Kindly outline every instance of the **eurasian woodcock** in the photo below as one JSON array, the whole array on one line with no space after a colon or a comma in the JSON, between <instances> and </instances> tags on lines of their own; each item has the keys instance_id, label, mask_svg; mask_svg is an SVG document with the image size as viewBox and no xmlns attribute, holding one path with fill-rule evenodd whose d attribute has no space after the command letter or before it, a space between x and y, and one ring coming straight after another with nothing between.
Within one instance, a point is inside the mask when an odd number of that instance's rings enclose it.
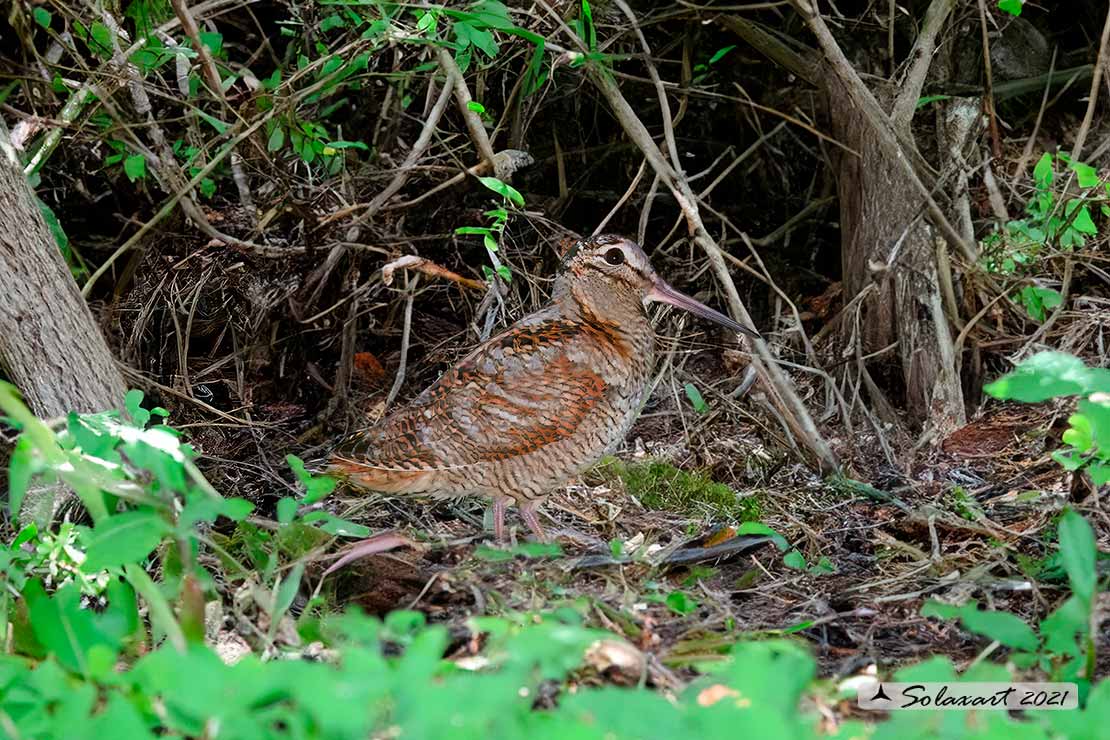
<instances>
[{"instance_id":1,"label":"eurasian woodcock","mask_svg":"<svg viewBox=\"0 0 1110 740\"><path fill-rule=\"evenodd\" d=\"M746 335L759 334L674 289L658 276L639 245L618 236L602 235L580 241L568 250L554 283L551 303L481 344L408 405L394 412L373 428L350 437L331 457L328 469L356 487L387 493L446 496L481 495L491 498L496 538L504 538L504 513L507 503L515 502L525 523L539 539L546 539L536 511L552 490L593 465L625 437L643 405L653 365L656 336L645 308L649 302L667 303Z\"/></svg>"}]
</instances>

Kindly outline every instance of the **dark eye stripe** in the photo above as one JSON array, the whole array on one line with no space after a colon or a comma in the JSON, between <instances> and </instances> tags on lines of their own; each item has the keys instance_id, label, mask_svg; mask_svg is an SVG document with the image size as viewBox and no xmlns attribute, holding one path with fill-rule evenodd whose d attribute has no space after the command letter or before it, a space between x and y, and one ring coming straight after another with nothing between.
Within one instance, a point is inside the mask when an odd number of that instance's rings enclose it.
<instances>
[{"instance_id":1,"label":"dark eye stripe","mask_svg":"<svg viewBox=\"0 0 1110 740\"><path fill-rule=\"evenodd\" d=\"M607 263L614 266L622 264L625 260L624 251L616 246L606 252L604 256Z\"/></svg>"}]
</instances>

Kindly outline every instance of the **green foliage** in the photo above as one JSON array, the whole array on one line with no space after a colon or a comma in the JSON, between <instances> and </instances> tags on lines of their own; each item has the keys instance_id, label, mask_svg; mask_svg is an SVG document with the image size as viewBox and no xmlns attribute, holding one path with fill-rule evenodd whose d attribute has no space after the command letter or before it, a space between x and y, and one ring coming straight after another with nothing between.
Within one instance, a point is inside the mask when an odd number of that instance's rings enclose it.
<instances>
[{"instance_id":1,"label":"green foliage","mask_svg":"<svg viewBox=\"0 0 1110 740\"><path fill-rule=\"evenodd\" d=\"M1026 286L1020 290L1018 296L1020 301L1032 319L1042 322L1047 318L1047 311L1060 305L1063 299L1061 294L1054 289L1035 286Z\"/></svg>"},{"instance_id":2,"label":"green foliage","mask_svg":"<svg viewBox=\"0 0 1110 740\"><path fill-rule=\"evenodd\" d=\"M1024 4L1024 0L998 0L997 6L998 4L999 9L1014 16L1020 16Z\"/></svg>"},{"instance_id":3,"label":"green foliage","mask_svg":"<svg viewBox=\"0 0 1110 740\"><path fill-rule=\"evenodd\" d=\"M247 555L258 571L230 570L222 575L266 584L262 601L269 627L256 637L271 650L305 578L304 548L324 527L309 519L335 482L314 474L294 455L286 459L304 495L279 505L277 530L264 532L243 520L252 509L248 502L220 497L196 470L193 451L162 422L165 410L144 407L141 392L129 392L120 411L68 416L64 428L53 429L31 415L10 386L1 385L0 404L9 424L21 429L9 477L15 511L27 483L38 476L64 480L76 490L93 514L93 527L66 525L47 531L27 526L0 555L0 592L6 652L0 655L0 710L6 733L23 737L302 737L306 738L425 737L649 738L656 737L818 737L820 722L815 661L802 646L779 638L737 642L711 663L699 662L689 685L668 698L644 686L626 689L581 677L595 670L589 655L602 644L621 644L622 637L586 626L576 610L472 618L463 658L443 625L429 625L422 614L397 610L381 620L357 613L323 614L301 625L332 652L325 662L296 658L265 661L255 651L228 665L206 644L197 588L219 597L199 558L207 550L227 566L234 556L218 544L213 524L236 533L225 542ZM1064 679L1077 680L1076 660L1094 655L1089 626L1096 595L1093 535L1083 519L1070 512L1060 520L1060 555L1074 596L1042 624L1040 639L1016 617L963 608L950 613L1052 667ZM1020 725L1004 713L977 715L976 723L950 712L906 712L874 730L875 737L933 737L944 725L946 738L1003 738L1020 726L1023 738L1096 737L1110 714L1110 681L1093 688L1085 712L1033 713ZM713 571L701 568L674 591L656 584L650 597L680 616L695 615L700 605L687 589ZM895 675L900 680L955 680L956 674L948 660L935 659ZM558 548L530 543L511 550L479 549L481 559L559 556ZM716 484L655 466L647 477L698 490ZM1004 668L978 665L963 680L1010 680ZM740 534L771 534L782 549L787 544L764 525L749 521L736 528ZM864 736L866 727L855 720L839 725L839 736ZM541 710L535 700L553 692L558 700ZM156 582L142 566L157 557ZM805 622L779 634L805 629Z\"/></svg>"},{"instance_id":4,"label":"green foliage","mask_svg":"<svg viewBox=\"0 0 1110 740\"><path fill-rule=\"evenodd\" d=\"M1053 452L1053 458L1069 471L1085 470L1097 486L1110 482L1110 370L1102 368L1089 368L1079 358L1060 352L1041 352L1020 363L1013 371L985 387L985 391L996 398L1029 402L1039 402L1055 398L1079 397L1077 412L1069 417L1069 429L1063 433L1064 447Z\"/></svg>"},{"instance_id":5,"label":"green foliage","mask_svg":"<svg viewBox=\"0 0 1110 740\"><path fill-rule=\"evenodd\" d=\"M484 215L491 219L488 226L465 226L456 228L455 233L459 235L480 235L493 267L482 265L484 277L488 280L492 280L495 274L507 282L512 280L512 272L508 265L503 264L499 258L500 242L509 219L509 212L506 208L511 204L522 208L525 203L522 195L515 188L495 177L479 177L478 179L484 187L501 196L503 200L501 207L485 211Z\"/></svg>"},{"instance_id":6,"label":"green foliage","mask_svg":"<svg viewBox=\"0 0 1110 740\"><path fill-rule=\"evenodd\" d=\"M602 473L609 478L619 478L630 495L635 496L645 508L695 514L708 512L718 517L743 522L759 520L761 508L757 497L742 496L726 485L712 480L704 471L684 471L662 460L650 460L645 462L627 463L616 461L602 468Z\"/></svg>"},{"instance_id":7,"label":"green foliage","mask_svg":"<svg viewBox=\"0 0 1110 740\"><path fill-rule=\"evenodd\" d=\"M1110 182L1103 184L1094 168L1084 163L1075 161L1063 153L1054 154L1046 152L1038 161L1033 171L1034 193L1026 206L1027 217L1008 222L1000 232L991 235L983 241L985 267L990 271L1003 274L1017 274L1035 267L1042 253L1049 248L1073 250L1086 244L1087 239L1096 235L1098 230L1091 213L1089 202L1086 198L1065 198L1059 192L1057 166L1069 174L1081 189L1101 192L1092 194L1094 198L1110 196ZM1110 214L1110 209L1104 203L1100 208L1104 215ZM1066 177L1061 184L1068 182Z\"/></svg>"},{"instance_id":8,"label":"green foliage","mask_svg":"<svg viewBox=\"0 0 1110 740\"><path fill-rule=\"evenodd\" d=\"M1093 532L1088 522L1073 510L1067 510L1061 518L1058 527L1060 555L1072 592L1071 596L1040 623L1039 635L1022 619L1007 612L979 610L975 601L956 606L929 600L922 609L922 615L947 619L959 619L964 629L984 636L1016 651L1013 657L1015 664L1025 667L1036 666L1050 675L1052 680L1075 682L1079 685L1081 698L1090 690L1097 658L1095 638L1091 631L1097 595L1096 546Z\"/></svg>"},{"instance_id":9,"label":"green foliage","mask_svg":"<svg viewBox=\"0 0 1110 740\"><path fill-rule=\"evenodd\" d=\"M691 383L685 383L683 387L686 395L692 406L697 413L702 414L709 412L709 407L698 388Z\"/></svg>"}]
</instances>

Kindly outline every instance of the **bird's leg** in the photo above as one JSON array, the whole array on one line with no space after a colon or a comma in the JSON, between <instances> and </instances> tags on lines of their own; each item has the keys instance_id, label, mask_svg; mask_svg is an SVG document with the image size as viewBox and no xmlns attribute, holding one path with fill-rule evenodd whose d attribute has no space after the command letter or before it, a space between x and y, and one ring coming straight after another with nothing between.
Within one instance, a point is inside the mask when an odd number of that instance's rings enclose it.
<instances>
[{"instance_id":1,"label":"bird's leg","mask_svg":"<svg viewBox=\"0 0 1110 740\"><path fill-rule=\"evenodd\" d=\"M520 513L522 519L540 542L547 542L548 538L541 524L537 515L537 511L542 502L541 500L530 500L519 505Z\"/></svg>"},{"instance_id":2,"label":"bird's leg","mask_svg":"<svg viewBox=\"0 0 1110 740\"><path fill-rule=\"evenodd\" d=\"M493 514L495 539L499 542L503 542L505 533L504 530L504 523L505 511L508 497L502 496L496 496L493 500L492 508Z\"/></svg>"}]
</instances>

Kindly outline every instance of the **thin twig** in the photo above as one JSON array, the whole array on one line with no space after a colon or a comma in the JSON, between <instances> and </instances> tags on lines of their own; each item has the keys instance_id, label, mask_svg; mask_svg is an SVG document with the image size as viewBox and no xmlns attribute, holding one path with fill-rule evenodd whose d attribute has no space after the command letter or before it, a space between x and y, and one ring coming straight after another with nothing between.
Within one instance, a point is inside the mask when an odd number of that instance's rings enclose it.
<instances>
[{"instance_id":1,"label":"thin twig","mask_svg":"<svg viewBox=\"0 0 1110 740\"><path fill-rule=\"evenodd\" d=\"M1110 62L1108 58L1108 47L1110 47L1110 10L1108 10L1101 37L1098 56L1094 67L1087 108L1071 152L1072 161L1080 161L1082 150L1091 125L1099 93L1100 82L1105 68Z\"/></svg>"},{"instance_id":2,"label":"thin twig","mask_svg":"<svg viewBox=\"0 0 1110 740\"><path fill-rule=\"evenodd\" d=\"M589 69L591 79L608 102L614 114L631 140L639 147L652 166L669 188L686 217L691 235L706 254L716 277L725 291L731 311L736 319L750 325L751 319L739 296L719 247L707 231L698 210L697 199L685 177L674 170L666 160L644 125L623 96L613 77L604 69L592 65ZM753 363L765 381L764 386L821 468L831 471L837 469L839 464L833 452L819 432L808 411L797 394L789 377L777 366L775 357L763 339L751 339L756 351Z\"/></svg>"},{"instance_id":3,"label":"thin twig","mask_svg":"<svg viewBox=\"0 0 1110 740\"><path fill-rule=\"evenodd\" d=\"M986 91L984 102L988 112L992 146L992 152L994 159L998 160L1002 158L1001 140L994 103L993 86L993 77L987 25L987 15L985 0L978 0L983 51L983 60L985 73Z\"/></svg>"},{"instance_id":4,"label":"thin twig","mask_svg":"<svg viewBox=\"0 0 1110 740\"><path fill-rule=\"evenodd\" d=\"M393 383L384 405L388 408L395 401L403 385L405 378L410 341L412 314L416 288L419 282L419 275L414 276L410 284L406 272L406 292L407 292L403 323L399 365Z\"/></svg>"},{"instance_id":5,"label":"thin twig","mask_svg":"<svg viewBox=\"0 0 1110 740\"><path fill-rule=\"evenodd\" d=\"M440 65L449 78L454 81L454 91L459 110L463 116L472 139L482 157L497 175L495 153L485 128L478 113L471 109L472 96L461 71L458 67L449 51L441 47L438 51L438 58Z\"/></svg>"}]
</instances>

